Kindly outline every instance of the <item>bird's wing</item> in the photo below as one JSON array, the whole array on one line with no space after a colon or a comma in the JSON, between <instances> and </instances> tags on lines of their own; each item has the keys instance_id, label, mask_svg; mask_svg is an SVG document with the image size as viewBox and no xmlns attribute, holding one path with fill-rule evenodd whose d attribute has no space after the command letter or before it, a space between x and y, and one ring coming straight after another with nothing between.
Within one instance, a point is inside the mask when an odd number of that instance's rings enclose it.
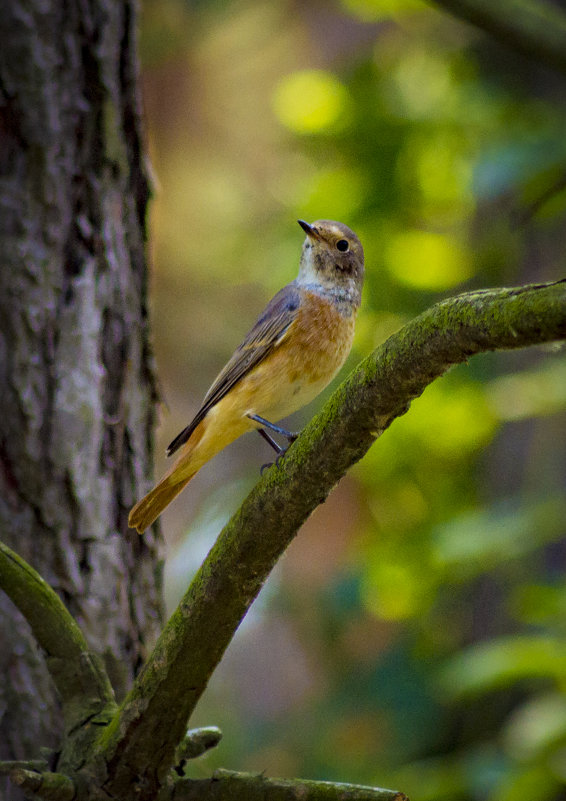
<instances>
[{"instance_id":1,"label":"bird's wing","mask_svg":"<svg viewBox=\"0 0 566 801\"><path fill-rule=\"evenodd\" d=\"M225 396L233 387L282 342L296 316L300 303L300 293L293 281L277 293L272 299L209 389L199 410L191 422L170 444L167 449L167 455L171 455L188 440L195 428L204 418L209 410Z\"/></svg>"}]
</instances>

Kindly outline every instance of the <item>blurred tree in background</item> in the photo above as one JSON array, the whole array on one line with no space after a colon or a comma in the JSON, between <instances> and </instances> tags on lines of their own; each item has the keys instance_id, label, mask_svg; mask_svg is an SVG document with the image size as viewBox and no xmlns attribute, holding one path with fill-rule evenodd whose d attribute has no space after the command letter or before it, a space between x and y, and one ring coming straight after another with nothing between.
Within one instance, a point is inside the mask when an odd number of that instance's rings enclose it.
<instances>
[{"instance_id":1,"label":"blurred tree in background","mask_svg":"<svg viewBox=\"0 0 566 801\"><path fill-rule=\"evenodd\" d=\"M341 2L144 0L142 42L145 97L156 189L152 210L153 322L162 393L167 405L159 435L159 453L195 411L206 389L268 298L296 273L302 237L294 219L339 219L357 230L366 248L367 279L351 366L397 327L439 299L464 289L558 279L564 276L566 185L566 99L564 77L421 0L345 0ZM192 773L216 766L401 787L415 799L555 800L566 797L566 641L564 637L566 533L566 366L563 349L551 348L479 357L430 386L308 521L235 638L193 724L216 724L232 735ZM257 436L240 439L204 469L163 518L169 542L168 591L171 605L178 598L221 525L237 507L269 455ZM297 428L313 409L292 421Z\"/></svg>"}]
</instances>

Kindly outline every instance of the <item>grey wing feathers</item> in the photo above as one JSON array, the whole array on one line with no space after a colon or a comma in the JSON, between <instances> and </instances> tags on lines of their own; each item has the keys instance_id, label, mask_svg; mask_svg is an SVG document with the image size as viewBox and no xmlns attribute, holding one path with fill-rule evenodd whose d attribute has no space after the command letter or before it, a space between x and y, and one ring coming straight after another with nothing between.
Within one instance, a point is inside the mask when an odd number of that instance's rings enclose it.
<instances>
[{"instance_id":1,"label":"grey wing feathers","mask_svg":"<svg viewBox=\"0 0 566 801\"><path fill-rule=\"evenodd\" d=\"M230 389L234 386L270 353L279 342L295 318L300 304L300 293L293 281L275 295L218 376L208 391L199 410L191 422L170 444L167 449L167 455L171 455L188 440L195 428L204 418L209 410L228 393Z\"/></svg>"}]
</instances>

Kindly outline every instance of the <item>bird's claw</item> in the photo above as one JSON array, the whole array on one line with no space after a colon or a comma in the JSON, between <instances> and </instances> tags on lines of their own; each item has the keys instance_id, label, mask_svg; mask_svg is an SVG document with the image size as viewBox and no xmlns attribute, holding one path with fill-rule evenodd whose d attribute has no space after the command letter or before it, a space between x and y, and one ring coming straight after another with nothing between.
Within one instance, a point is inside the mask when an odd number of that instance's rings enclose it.
<instances>
[{"instance_id":1,"label":"bird's claw","mask_svg":"<svg viewBox=\"0 0 566 801\"><path fill-rule=\"evenodd\" d=\"M275 462L271 462L263 464L260 469L260 475L263 476L264 472L268 469L273 466L279 467L286 453L283 452L277 456Z\"/></svg>"}]
</instances>

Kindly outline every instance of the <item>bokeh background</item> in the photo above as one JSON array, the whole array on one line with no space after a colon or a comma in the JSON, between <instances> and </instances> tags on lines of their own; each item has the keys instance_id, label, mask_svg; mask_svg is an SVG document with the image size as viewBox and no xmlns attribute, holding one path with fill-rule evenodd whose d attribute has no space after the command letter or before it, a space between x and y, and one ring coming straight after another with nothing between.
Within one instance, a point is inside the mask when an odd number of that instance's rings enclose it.
<instances>
[{"instance_id":1,"label":"bokeh background","mask_svg":"<svg viewBox=\"0 0 566 801\"><path fill-rule=\"evenodd\" d=\"M163 401L157 440L156 473L164 470L164 446L191 418L210 383L272 294L295 276L303 235L295 219L339 219L358 231L366 250L367 279L354 349L344 373L403 323L443 297L473 288L552 280L565 276L566 94L564 78L420 0L231 0L143 0L141 56L154 192L151 214L152 308L155 351ZM432 385L373 447L304 526L243 623L194 718L194 725L218 724L225 732L221 747L191 766L193 776L208 776L214 767L389 786L403 790L415 801L473 799L528 801L566 799L566 448L566 362L563 348L553 347L476 357ZM243 500L271 453L257 435L250 433L206 466L162 519L167 543L167 600L174 606L224 522ZM289 421L296 429L316 411L321 399Z\"/></svg>"}]
</instances>

